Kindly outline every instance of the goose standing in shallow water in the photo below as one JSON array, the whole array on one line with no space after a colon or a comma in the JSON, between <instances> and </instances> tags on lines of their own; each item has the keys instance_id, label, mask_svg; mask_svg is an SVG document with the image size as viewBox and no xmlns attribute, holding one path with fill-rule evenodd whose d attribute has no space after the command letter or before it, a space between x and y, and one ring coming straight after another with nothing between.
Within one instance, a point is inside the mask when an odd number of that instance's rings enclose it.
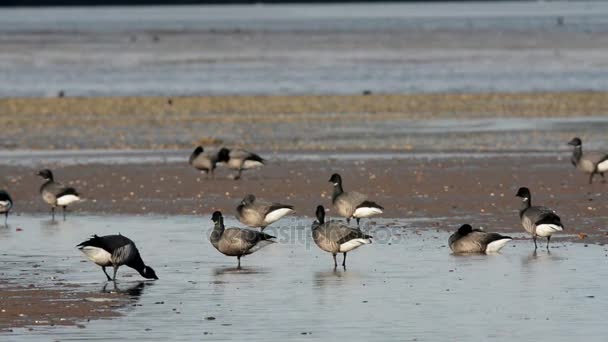
<instances>
[{"instance_id":1,"label":"goose standing in shallow water","mask_svg":"<svg viewBox=\"0 0 608 342\"><path fill-rule=\"evenodd\" d=\"M349 223L351 218L356 218L357 225L359 226L360 219L370 217L382 213L384 208L376 203L368 200L366 195L356 192L344 192L342 186L342 180L340 175L336 173L332 175L329 181L332 183L334 188L332 196L332 204L339 214L347 219L347 223Z\"/></svg>"},{"instance_id":2,"label":"goose standing in shallow water","mask_svg":"<svg viewBox=\"0 0 608 342\"><path fill-rule=\"evenodd\" d=\"M63 209L63 217L65 220L67 206L73 203L80 201L79 193L72 187L67 187L60 183L54 181L53 173L47 169L43 169L36 174L46 180L46 182L42 184L40 190L43 200L51 206L52 218L55 219L55 207L60 205Z\"/></svg>"},{"instance_id":3,"label":"goose standing in shallow water","mask_svg":"<svg viewBox=\"0 0 608 342\"><path fill-rule=\"evenodd\" d=\"M263 231L267 226L280 219L284 216L292 212L293 212L293 206L284 204L265 202L267 201L256 200L256 198L253 194L249 194L244 198L239 206L237 206L237 216L240 222L250 227L259 227Z\"/></svg>"},{"instance_id":4,"label":"goose standing in shallow water","mask_svg":"<svg viewBox=\"0 0 608 342\"><path fill-rule=\"evenodd\" d=\"M211 153L204 150L202 146L198 146L192 153L189 158L189 164L195 168L209 175L213 176L216 165L218 161L218 157L217 153Z\"/></svg>"},{"instance_id":5,"label":"goose standing in shallow water","mask_svg":"<svg viewBox=\"0 0 608 342\"><path fill-rule=\"evenodd\" d=\"M346 268L346 256L348 252L361 246L372 242L372 236L364 234L361 230L357 229L351 228L338 222L329 221L325 223L325 210L323 206L319 205L316 210L316 214L317 220L312 223L312 236L314 241L319 248L327 252L332 254L334 262L334 267L337 267L336 255L343 252L343 261L342 266Z\"/></svg>"},{"instance_id":6,"label":"goose standing in shallow water","mask_svg":"<svg viewBox=\"0 0 608 342\"><path fill-rule=\"evenodd\" d=\"M602 178L603 182L605 182L604 172L608 171L608 154L595 152L582 153L582 140L575 136L568 144L574 147L571 162L577 169L589 174L589 184L592 184L593 178L595 174L600 174Z\"/></svg>"},{"instance_id":7,"label":"goose standing in shallow water","mask_svg":"<svg viewBox=\"0 0 608 342\"><path fill-rule=\"evenodd\" d=\"M238 261L238 268L240 268L240 261L241 257L255 252L270 244L275 243L275 237L264 233L248 229L234 228L225 229L222 213L217 211L212 214L212 220L215 225L210 237L210 242L218 251L227 256L236 256Z\"/></svg>"},{"instance_id":8,"label":"goose standing in shallow water","mask_svg":"<svg viewBox=\"0 0 608 342\"><path fill-rule=\"evenodd\" d=\"M224 162L230 169L234 169L238 170L237 175L233 178L236 180L240 179L242 171L248 169L264 166L264 159L258 155L244 150L236 149L230 150L226 148L222 148L218 153L218 162Z\"/></svg>"},{"instance_id":9,"label":"goose standing in shallow water","mask_svg":"<svg viewBox=\"0 0 608 342\"><path fill-rule=\"evenodd\" d=\"M8 216L9 213L13 206L13 202L11 197L9 193L4 190L0 190L0 214L4 214L5 216L5 225L7 224Z\"/></svg>"},{"instance_id":10,"label":"goose standing in shallow water","mask_svg":"<svg viewBox=\"0 0 608 342\"><path fill-rule=\"evenodd\" d=\"M537 245L536 240L537 236L542 237L547 237L547 251L549 247L550 238L555 232L564 230L560 217L552 210L546 207L531 205L531 194L528 188L524 187L520 187L516 195L516 196L522 198L522 206L519 213L523 228L532 235L535 247L537 250Z\"/></svg>"},{"instance_id":11,"label":"goose standing in shallow water","mask_svg":"<svg viewBox=\"0 0 608 342\"><path fill-rule=\"evenodd\" d=\"M135 244L128 238L119 234L115 235L100 236L94 235L92 238L77 245L78 249L82 251L89 259L101 267L108 280L116 280L117 271L120 266L125 265L132 268L138 272L145 278L150 279L158 279L154 270L150 267L145 265ZM107 273L105 268L110 266L114 267L113 279Z\"/></svg>"},{"instance_id":12,"label":"goose standing in shallow water","mask_svg":"<svg viewBox=\"0 0 608 342\"><path fill-rule=\"evenodd\" d=\"M507 236L503 236L497 233L488 233L478 229L473 229L469 224L464 224L453 234L449 238L449 246L454 253L493 253L497 252L513 239Z\"/></svg>"}]
</instances>

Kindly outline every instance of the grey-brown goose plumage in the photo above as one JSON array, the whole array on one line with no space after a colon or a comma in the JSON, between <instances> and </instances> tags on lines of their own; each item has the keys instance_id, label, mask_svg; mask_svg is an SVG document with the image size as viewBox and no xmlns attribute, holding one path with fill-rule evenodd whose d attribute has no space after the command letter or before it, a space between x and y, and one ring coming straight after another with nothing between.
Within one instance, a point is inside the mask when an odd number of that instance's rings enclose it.
<instances>
[{"instance_id":1,"label":"grey-brown goose plumage","mask_svg":"<svg viewBox=\"0 0 608 342\"><path fill-rule=\"evenodd\" d=\"M68 187L58 182L54 181L53 173L47 169L43 169L38 172L37 175L42 177L45 181L40 188L40 192L44 201L51 206L52 219L55 219L55 207L59 206L63 208L63 216L65 220L67 206L73 203L80 201L80 196L76 190L72 187Z\"/></svg>"},{"instance_id":2,"label":"grey-brown goose plumage","mask_svg":"<svg viewBox=\"0 0 608 342\"><path fill-rule=\"evenodd\" d=\"M349 227L338 222L329 221L325 223L325 210L323 206L319 205L316 210L316 216L317 220L312 223L312 236L314 241L319 248L327 252L332 254L334 262L334 267L337 267L336 255L343 252L343 261L342 266L346 267L346 256L348 252L361 246L372 242L372 236L365 234L360 230Z\"/></svg>"},{"instance_id":3,"label":"grey-brown goose plumage","mask_svg":"<svg viewBox=\"0 0 608 342\"><path fill-rule=\"evenodd\" d=\"M508 236L504 236L497 233L488 233L478 229L473 229L469 224L463 224L456 232L450 236L448 241L451 249L454 253L492 253L497 252L513 239Z\"/></svg>"},{"instance_id":4,"label":"grey-brown goose plumage","mask_svg":"<svg viewBox=\"0 0 608 342\"><path fill-rule=\"evenodd\" d=\"M543 237L547 237L547 243L546 248L549 249L549 243L552 235L556 232L563 230L563 225L559 216L550 208L539 206L531 206L531 194L529 189L525 187L521 187L515 196L522 198L522 206L519 212L520 219L525 230L532 235L535 247L537 250L537 245L536 240L537 236Z\"/></svg>"},{"instance_id":5,"label":"grey-brown goose plumage","mask_svg":"<svg viewBox=\"0 0 608 342\"><path fill-rule=\"evenodd\" d=\"M228 168L237 170L237 174L234 178L235 180L240 179L242 171L248 169L260 167L264 165L264 159L257 154L240 149L234 149L230 150L226 148L221 148L218 153L218 162L222 162L226 164Z\"/></svg>"},{"instance_id":6,"label":"grey-brown goose plumage","mask_svg":"<svg viewBox=\"0 0 608 342\"><path fill-rule=\"evenodd\" d=\"M366 195L356 192L344 192L342 185L342 177L336 173L331 176L329 180L333 185L332 203L334 208L339 214L347 219L347 223L349 223L351 218L355 218L358 226L361 218L365 218L380 214L382 213L384 208L376 203L368 200Z\"/></svg>"},{"instance_id":7,"label":"grey-brown goose plumage","mask_svg":"<svg viewBox=\"0 0 608 342\"><path fill-rule=\"evenodd\" d=\"M211 244L221 253L228 256L236 256L238 261L238 267L240 267L240 257L251 254L270 244L274 243L275 237L264 233L248 229L234 228L225 228L221 212L217 211L212 214L212 220L215 226L210 238Z\"/></svg>"},{"instance_id":8,"label":"grey-brown goose plumage","mask_svg":"<svg viewBox=\"0 0 608 342\"><path fill-rule=\"evenodd\" d=\"M108 280L116 280L117 271L120 266L125 265L134 269L144 277L148 279L158 279L154 270L150 267L145 265L136 246L133 241L126 237L119 234L115 235L99 236L95 235L89 239L77 245L77 248L83 252L89 259L101 267ZM108 275L105 268L111 266L114 268L113 279Z\"/></svg>"},{"instance_id":9,"label":"grey-brown goose plumage","mask_svg":"<svg viewBox=\"0 0 608 342\"><path fill-rule=\"evenodd\" d=\"M589 174L589 184L592 184L593 178L596 174L600 174L605 183L605 179L604 172L608 171L608 154L596 152L589 152L583 153L582 146L582 140L575 136L568 144L574 147L571 162L576 168L588 174Z\"/></svg>"},{"instance_id":10,"label":"grey-brown goose plumage","mask_svg":"<svg viewBox=\"0 0 608 342\"><path fill-rule=\"evenodd\" d=\"M198 146L192 153L189 158L189 164L195 168L207 174L212 176L214 175L214 171L218 162L218 154L209 151L205 151L202 146Z\"/></svg>"},{"instance_id":11,"label":"grey-brown goose plumage","mask_svg":"<svg viewBox=\"0 0 608 342\"><path fill-rule=\"evenodd\" d=\"M293 206L279 203L273 203L257 199L253 194L248 194L237 207L237 217L240 222L250 227L260 228L263 230L269 225L285 216L293 211Z\"/></svg>"},{"instance_id":12,"label":"grey-brown goose plumage","mask_svg":"<svg viewBox=\"0 0 608 342\"><path fill-rule=\"evenodd\" d=\"M7 191L3 190L0 190L0 214L4 214L5 216L5 225L7 224L8 216L9 213L13 206L13 201L10 195Z\"/></svg>"}]
</instances>

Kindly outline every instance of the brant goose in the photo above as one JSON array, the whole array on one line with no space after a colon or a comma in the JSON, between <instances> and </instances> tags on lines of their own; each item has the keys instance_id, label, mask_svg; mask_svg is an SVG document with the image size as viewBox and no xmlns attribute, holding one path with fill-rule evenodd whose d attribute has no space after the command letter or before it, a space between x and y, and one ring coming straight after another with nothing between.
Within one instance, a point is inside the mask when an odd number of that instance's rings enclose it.
<instances>
[{"instance_id":1,"label":"brant goose","mask_svg":"<svg viewBox=\"0 0 608 342\"><path fill-rule=\"evenodd\" d=\"M314 241L319 248L327 252L332 254L334 261L334 267L337 267L336 255L343 252L343 261L342 266L346 268L346 256L348 252L361 246L372 242L372 236L364 234L361 230L357 229L351 228L338 222L329 221L325 223L325 210L323 206L319 205L316 210L316 214L317 220L312 223L312 236Z\"/></svg>"},{"instance_id":2,"label":"brant goose","mask_svg":"<svg viewBox=\"0 0 608 342\"><path fill-rule=\"evenodd\" d=\"M195 168L207 174L213 176L214 174L214 170L218 161L218 157L217 153L211 153L204 151L203 146L198 146L192 153L189 158L189 164Z\"/></svg>"},{"instance_id":3,"label":"brant goose","mask_svg":"<svg viewBox=\"0 0 608 342\"><path fill-rule=\"evenodd\" d=\"M268 202L260 200L256 200L256 197L252 194L245 196L245 197L237 208L237 217L240 222L250 227L258 227L264 230L267 226L280 219L284 216L293 211L293 206L289 205Z\"/></svg>"},{"instance_id":4,"label":"brant goose","mask_svg":"<svg viewBox=\"0 0 608 342\"><path fill-rule=\"evenodd\" d=\"M54 181L53 173L47 169L43 169L38 172L37 175L42 177L46 182L42 184L40 190L43 200L51 206L52 218L55 219L55 207L60 205L63 209L63 218L65 219L67 206L80 200L79 194L77 192L73 187L67 187L60 183Z\"/></svg>"},{"instance_id":5,"label":"brant goose","mask_svg":"<svg viewBox=\"0 0 608 342\"><path fill-rule=\"evenodd\" d=\"M240 179L242 171L248 169L264 166L264 159L258 155L244 150L236 149L230 150L226 148L221 148L218 153L218 162L224 162L230 169L234 169L238 170L237 175L233 178L236 180Z\"/></svg>"},{"instance_id":6,"label":"brant goose","mask_svg":"<svg viewBox=\"0 0 608 342\"><path fill-rule=\"evenodd\" d=\"M332 204L339 214L347 219L347 223L349 223L351 218L356 218L357 224L359 226L360 219L370 217L382 213L384 208L376 203L368 200L366 195L356 192L344 192L342 186L342 180L340 174L334 173L329 180L329 182L333 183L334 188L332 196Z\"/></svg>"},{"instance_id":7,"label":"brant goose","mask_svg":"<svg viewBox=\"0 0 608 342\"><path fill-rule=\"evenodd\" d=\"M92 261L101 267L108 280L116 280L117 271L120 266L125 265L132 268L138 272L145 278L150 279L158 279L154 270L150 267L145 265L135 244L127 237L118 234L116 235L99 236L95 235L88 240L81 243L76 246L80 250ZM113 279L107 273L105 268L110 266L114 267Z\"/></svg>"},{"instance_id":8,"label":"brant goose","mask_svg":"<svg viewBox=\"0 0 608 342\"><path fill-rule=\"evenodd\" d=\"M456 232L450 236L448 241L451 249L454 253L492 253L497 252L513 239L508 236L504 236L497 233L488 233L478 229L474 229L468 224L463 224Z\"/></svg>"},{"instance_id":9,"label":"brant goose","mask_svg":"<svg viewBox=\"0 0 608 342\"><path fill-rule=\"evenodd\" d=\"M274 242L275 237L264 233L248 229L234 228L225 229L221 212L217 211L212 214L212 220L215 225L212 233L210 237L210 242L218 251L227 256L236 256L238 261L238 268L240 268L240 260L242 256L251 254Z\"/></svg>"},{"instance_id":10,"label":"brant goose","mask_svg":"<svg viewBox=\"0 0 608 342\"><path fill-rule=\"evenodd\" d=\"M4 190L0 190L0 214L4 214L5 216L5 225L7 224L8 216L9 213L13 206L13 202L11 197L9 193Z\"/></svg>"},{"instance_id":11,"label":"brant goose","mask_svg":"<svg viewBox=\"0 0 608 342\"><path fill-rule=\"evenodd\" d=\"M529 189L525 187L520 187L515 197L522 197L522 206L519 212L522 224L525 230L531 234L534 241L535 249L537 249L536 240L537 236L542 237L547 237L547 251L549 247L550 238L555 232L564 230L560 217L552 210L546 207L531 205L531 194Z\"/></svg>"},{"instance_id":12,"label":"brant goose","mask_svg":"<svg viewBox=\"0 0 608 342\"><path fill-rule=\"evenodd\" d=\"M573 154L571 158L571 163L578 169L589 174L589 184L592 184L593 178L598 172L601 176L603 181L605 182L604 172L608 171L608 154L593 152L583 153L582 148L582 140L575 136L568 144L574 147Z\"/></svg>"}]
</instances>

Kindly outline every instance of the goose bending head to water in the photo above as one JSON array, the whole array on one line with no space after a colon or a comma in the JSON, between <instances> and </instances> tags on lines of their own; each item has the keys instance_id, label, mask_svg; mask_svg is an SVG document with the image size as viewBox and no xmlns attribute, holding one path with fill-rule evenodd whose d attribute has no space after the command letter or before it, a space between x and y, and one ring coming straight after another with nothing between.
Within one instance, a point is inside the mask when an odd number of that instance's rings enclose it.
<instances>
[{"instance_id":1,"label":"goose bending head to water","mask_svg":"<svg viewBox=\"0 0 608 342\"><path fill-rule=\"evenodd\" d=\"M125 265L135 270L143 277L149 279L158 279L154 270L150 267L145 265L135 244L127 237L118 234L116 235L99 236L95 235L91 238L77 245L77 248L83 252L90 260L101 267L108 280L116 280L117 271L120 266ZM110 267L111 265L114 269L113 278L110 277L106 271L106 267Z\"/></svg>"},{"instance_id":2,"label":"goose bending head to water","mask_svg":"<svg viewBox=\"0 0 608 342\"><path fill-rule=\"evenodd\" d=\"M248 229L234 228L225 228L222 215L220 211L215 211L212 216L212 220L214 223L214 228L211 234L210 239L211 244L221 253L227 256L236 256L238 261L238 268L240 268L240 260L242 256L251 254L275 242L275 237L264 233Z\"/></svg>"},{"instance_id":3,"label":"goose bending head to water","mask_svg":"<svg viewBox=\"0 0 608 342\"><path fill-rule=\"evenodd\" d=\"M80 201L80 196L76 190L72 187L68 187L56 181L55 183L53 173L48 169L45 169L38 171L37 175L43 178L45 181L40 188L41 195L44 201L51 206L52 219L55 219L55 207L59 206L63 208L63 217L65 220L67 206L73 203Z\"/></svg>"},{"instance_id":4,"label":"goose bending head to water","mask_svg":"<svg viewBox=\"0 0 608 342\"><path fill-rule=\"evenodd\" d=\"M213 177L215 168L218 161L218 154L209 152L204 150L202 146L198 146L192 153L189 158L189 164L195 168Z\"/></svg>"},{"instance_id":5,"label":"goose bending head to water","mask_svg":"<svg viewBox=\"0 0 608 342\"><path fill-rule=\"evenodd\" d=\"M519 214L523 228L532 235L535 247L537 250L537 245L536 241L537 237L547 237L547 243L546 248L549 249L549 243L552 235L557 232L563 230L563 225L559 216L550 208L539 206L531 206L531 191L526 187L520 187L516 195L516 197L522 198L522 205Z\"/></svg>"},{"instance_id":6,"label":"goose bending head to water","mask_svg":"<svg viewBox=\"0 0 608 342\"><path fill-rule=\"evenodd\" d=\"M7 224L8 216L9 213L13 206L13 201L10 195L7 191L3 190L0 190L0 214L4 214L5 216L5 225Z\"/></svg>"},{"instance_id":7,"label":"goose bending head to water","mask_svg":"<svg viewBox=\"0 0 608 342\"><path fill-rule=\"evenodd\" d=\"M258 199L252 194L248 194L237 207L237 216L240 222L250 227L258 227L264 230L267 226L280 219L284 216L292 212L293 212L293 206L284 204L267 202Z\"/></svg>"},{"instance_id":8,"label":"goose bending head to water","mask_svg":"<svg viewBox=\"0 0 608 342\"><path fill-rule=\"evenodd\" d=\"M372 236L365 234L360 230L349 227L338 222L325 221L325 210L323 206L319 205L316 210L316 216L317 220L313 222L311 229L313 239L317 246L324 251L332 254L334 262L334 267L337 267L336 255L343 252L343 261L342 266L346 268L346 258L347 252L351 251L363 245L371 243Z\"/></svg>"},{"instance_id":9,"label":"goose bending head to water","mask_svg":"<svg viewBox=\"0 0 608 342\"><path fill-rule=\"evenodd\" d=\"M376 203L368 200L366 195L356 192L344 192L342 185L342 177L336 173L331 176L329 180L333 185L332 203L334 207L339 214L347 219L347 223L349 223L351 218L355 218L358 226L361 218L371 217L382 213L384 208Z\"/></svg>"},{"instance_id":10,"label":"goose bending head to water","mask_svg":"<svg viewBox=\"0 0 608 342\"><path fill-rule=\"evenodd\" d=\"M449 246L454 253L493 253L497 252L513 239L508 236L504 236L497 233L487 233L479 229L473 229L469 224L464 224L453 234L449 238Z\"/></svg>"},{"instance_id":11,"label":"goose bending head to water","mask_svg":"<svg viewBox=\"0 0 608 342\"><path fill-rule=\"evenodd\" d=\"M593 178L596 174L600 174L602 178L603 182L606 182L604 172L608 171L608 154L595 152L591 152L583 153L582 146L582 140L575 136L568 144L574 147L571 162L575 167L585 173L589 174L589 184L592 184Z\"/></svg>"},{"instance_id":12,"label":"goose bending head to water","mask_svg":"<svg viewBox=\"0 0 608 342\"><path fill-rule=\"evenodd\" d=\"M242 171L245 170L260 167L264 165L265 161L262 157L254 153L239 149L230 150L226 148L221 148L218 153L218 162L222 162L226 164L228 168L237 170L237 175L233 178L236 180L240 179Z\"/></svg>"}]
</instances>

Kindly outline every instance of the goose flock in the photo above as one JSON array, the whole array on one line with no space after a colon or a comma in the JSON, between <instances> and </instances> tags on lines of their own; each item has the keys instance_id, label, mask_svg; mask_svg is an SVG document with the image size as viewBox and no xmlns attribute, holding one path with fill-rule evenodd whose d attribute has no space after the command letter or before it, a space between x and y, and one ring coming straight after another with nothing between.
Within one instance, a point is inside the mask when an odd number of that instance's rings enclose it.
<instances>
[{"instance_id":1,"label":"goose flock","mask_svg":"<svg viewBox=\"0 0 608 342\"><path fill-rule=\"evenodd\" d=\"M364 194L354 191L344 191L342 176L335 172L328 180L333 186L331 204L336 213L346 219L346 224L339 221L326 220L326 209L321 205L317 205L315 213L316 219L311 226L312 239L320 249L332 255L335 269L338 265L336 255L343 253L342 267L346 268L347 253L372 242L372 237L361 230L359 220L382 214L384 208ZM242 224L254 229L234 227L225 228L222 211L215 211L211 217L214 227L209 239L212 246L224 255L237 258L237 269L241 264L241 257L249 255L277 242L275 237L263 232L265 228L294 211L294 206L259 199L253 194L247 194L236 208L236 216ZM120 235L94 236L76 246L88 259L101 267L108 280L115 281L120 266L129 266L146 279L159 279L154 270L145 264L134 242L125 236ZM236 180L240 179L243 171L264 166L265 160L257 154L245 150L224 148L206 151L202 146L197 146L189 158L189 165L212 177L218 164L224 165L237 173L231 177ZM520 187L515 196L521 198L522 203L519 215L523 229L531 235L535 248L539 237L547 239L547 251L553 234L563 231L564 227L559 216L550 208L532 205L531 191L526 187ZM464 224L448 238L449 247L455 253L494 253L499 251L513 238L473 228L470 224ZM51 207L51 216L55 220L55 208L62 207L65 221L67 207L82 200L76 189L55 181L53 171L43 168L35 174L45 179L39 190L42 200ZM589 152L583 154L581 138L575 137L568 144L574 147L571 162L576 168L589 175L589 184L598 173L604 181L604 172L608 171L608 154ZM6 190L0 190L0 214L4 214L6 225L14 200ZM113 267L113 276L108 275L106 267ZM356 219L356 227L349 227L351 219Z\"/></svg>"}]
</instances>

